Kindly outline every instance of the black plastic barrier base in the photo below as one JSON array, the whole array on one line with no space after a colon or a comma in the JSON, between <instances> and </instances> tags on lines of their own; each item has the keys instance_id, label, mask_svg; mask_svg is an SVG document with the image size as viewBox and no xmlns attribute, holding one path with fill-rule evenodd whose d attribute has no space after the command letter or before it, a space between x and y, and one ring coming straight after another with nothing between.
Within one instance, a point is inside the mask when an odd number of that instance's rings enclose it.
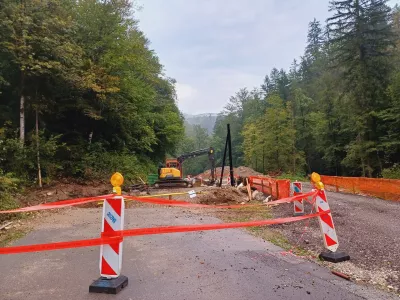
<instances>
[{"instance_id":1,"label":"black plastic barrier base","mask_svg":"<svg viewBox=\"0 0 400 300\"><path fill-rule=\"evenodd\" d=\"M303 216L306 214L303 212L296 212L292 215L296 217L299 216Z\"/></svg>"},{"instance_id":2,"label":"black plastic barrier base","mask_svg":"<svg viewBox=\"0 0 400 300\"><path fill-rule=\"evenodd\" d=\"M320 259L331 262L336 263L345 261L350 260L350 256L347 254L343 252L337 252L325 251L327 252L322 252L319 256Z\"/></svg>"},{"instance_id":3,"label":"black plastic barrier base","mask_svg":"<svg viewBox=\"0 0 400 300\"><path fill-rule=\"evenodd\" d=\"M108 279L101 277L92 283L89 287L89 293L100 293L113 294L117 294L124 288L128 285L128 279L125 275L120 275L120 276L116 278Z\"/></svg>"}]
</instances>

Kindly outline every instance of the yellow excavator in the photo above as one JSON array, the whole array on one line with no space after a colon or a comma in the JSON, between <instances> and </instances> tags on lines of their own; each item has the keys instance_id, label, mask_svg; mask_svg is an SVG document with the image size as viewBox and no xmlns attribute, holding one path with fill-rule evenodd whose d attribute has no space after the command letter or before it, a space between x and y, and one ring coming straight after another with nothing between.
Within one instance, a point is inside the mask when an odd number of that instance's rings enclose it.
<instances>
[{"instance_id":1,"label":"yellow excavator","mask_svg":"<svg viewBox=\"0 0 400 300\"><path fill-rule=\"evenodd\" d=\"M191 181L186 178L182 178L182 166L183 162L187 159L196 157L202 155L208 154L209 159L211 167L211 179L210 183L213 184L215 181L215 163L214 150L211 146L210 148L202 149L180 155L179 157L172 159L167 159L164 167L159 167L158 172L158 180L154 184L155 188L170 186L183 186L187 187L191 185Z\"/></svg>"}]
</instances>

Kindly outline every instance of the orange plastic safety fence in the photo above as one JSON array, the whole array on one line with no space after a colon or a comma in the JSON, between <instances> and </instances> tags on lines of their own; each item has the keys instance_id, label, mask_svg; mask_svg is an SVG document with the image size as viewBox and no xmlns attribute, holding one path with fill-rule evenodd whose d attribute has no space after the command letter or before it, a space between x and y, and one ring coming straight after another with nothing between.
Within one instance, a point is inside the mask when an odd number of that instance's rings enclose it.
<instances>
[{"instance_id":1,"label":"orange plastic safety fence","mask_svg":"<svg viewBox=\"0 0 400 300\"><path fill-rule=\"evenodd\" d=\"M400 201L400 180L390 179L371 178L357 177L348 177L326 176L321 176L321 179L324 184L326 189L329 190L339 192L346 192L355 194L359 194L368 195L380 198L387 200Z\"/></svg>"},{"instance_id":2,"label":"orange plastic safety fence","mask_svg":"<svg viewBox=\"0 0 400 300\"><path fill-rule=\"evenodd\" d=\"M250 176L249 178L250 184L260 191L266 194L270 195L275 199L280 199L285 198L290 196L290 181L288 180L272 179L274 178L263 176Z\"/></svg>"}]
</instances>

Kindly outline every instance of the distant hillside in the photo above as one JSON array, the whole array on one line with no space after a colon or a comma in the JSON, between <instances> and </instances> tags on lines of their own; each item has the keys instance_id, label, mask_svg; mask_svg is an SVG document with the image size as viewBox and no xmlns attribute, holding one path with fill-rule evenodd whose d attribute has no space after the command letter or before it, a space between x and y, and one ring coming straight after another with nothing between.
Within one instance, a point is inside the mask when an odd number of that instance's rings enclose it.
<instances>
[{"instance_id":1,"label":"distant hillside","mask_svg":"<svg viewBox=\"0 0 400 300\"><path fill-rule=\"evenodd\" d=\"M213 130L217 117L218 114L210 113L206 113L208 114L204 114L192 115L184 114L185 120L185 126L189 125L200 125L201 127L206 129L209 134L212 134Z\"/></svg>"}]
</instances>

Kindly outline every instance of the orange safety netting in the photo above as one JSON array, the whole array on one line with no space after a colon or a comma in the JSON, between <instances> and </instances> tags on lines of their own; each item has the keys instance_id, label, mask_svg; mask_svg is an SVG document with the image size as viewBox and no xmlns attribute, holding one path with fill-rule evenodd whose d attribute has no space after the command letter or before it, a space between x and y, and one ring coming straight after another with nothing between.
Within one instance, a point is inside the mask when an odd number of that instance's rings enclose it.
<instances>
[{"instance_id":1,"label":"orange safety netting","mask_svg":"<svg viewBox=\"0 0 400 300\"><path fill-rule=\"evenodd\" d=\"M390 179L369 178L359 177L347 177L325 176L321 176L321 179L324 184L326 189L329 190L339 192L346 192L356 194L363 194L378 197L383 199L388 200L400 201L400 180Z\"/></svg>"}]
</instances>

